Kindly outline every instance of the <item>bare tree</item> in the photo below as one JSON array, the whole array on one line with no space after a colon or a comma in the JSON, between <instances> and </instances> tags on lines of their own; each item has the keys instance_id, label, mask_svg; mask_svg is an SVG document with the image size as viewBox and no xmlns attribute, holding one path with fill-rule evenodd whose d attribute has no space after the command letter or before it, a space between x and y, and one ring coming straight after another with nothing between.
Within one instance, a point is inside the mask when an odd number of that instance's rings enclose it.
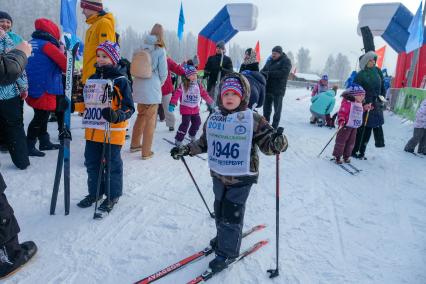
<instances>
[{"instance_id":1,"label":"bare tree","mask_svg":"<svg viewBox=\"0 0 426 284\"><path fill-rule=\"evenodd\" d=\"M301 72L309 72L310 70L311 60L310 53L309 49L301 47L298 52L297 55L297 63L298 71Z\"/></svg>"},{"instance_id":2,"label":"bare tree","mask_svg":"<svg viewBox=\"0 0 426 284\"><path fill-rule=\"evenodd\" d=\"M329 55L327 59L322 73L325 74L326 74L330 77L328 78L336 78L335 73L336 75L335 69L336 71L336 62L333 56L334 55Z\"/></svg>"},{"instance_id":3,"label":"bare tree","mask_svg":"<svg viewBox=\"0 0 426 284\"><path fill-rule=\"evenodd\" d=\"M338 53L336 57L335 64L335 76L337 80L343 81L349 76L350 70L351 72L350 62L347 56L340 53Z\"/></svg>"}]
</instances>

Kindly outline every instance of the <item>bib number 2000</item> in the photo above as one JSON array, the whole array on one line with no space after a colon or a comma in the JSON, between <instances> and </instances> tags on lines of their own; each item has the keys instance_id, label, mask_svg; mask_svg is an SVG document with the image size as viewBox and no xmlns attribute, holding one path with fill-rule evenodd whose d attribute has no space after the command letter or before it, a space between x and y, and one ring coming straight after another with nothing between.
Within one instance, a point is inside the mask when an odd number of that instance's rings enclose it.
<instances>
[{"instance_id":1,"label":"bib number 2000","mask_svg":"<svg viewBox=\"0 0 426 284\"><path fill-rule=\"evenodd\" d=\"M222 143L218 141L213 141L212 145L213 147L213 155L219 158L219 157L223 155L227 158L231 157L236 160L239 156L239 149L240 145L236 143L235 143L231 145L231 143L227 143L223 146Z\"/></svg>"},{"instance_id":2,"label":"bib number 2000","mask_svg":"<svg viewBox=\"0 0 426 284\"><path fill-rule=\"evenodd\" d=\"M101 108L86 108L86 110L85 114L84 119L91 120L101 120L102 117Z\"/></svg>"}]
</instances>

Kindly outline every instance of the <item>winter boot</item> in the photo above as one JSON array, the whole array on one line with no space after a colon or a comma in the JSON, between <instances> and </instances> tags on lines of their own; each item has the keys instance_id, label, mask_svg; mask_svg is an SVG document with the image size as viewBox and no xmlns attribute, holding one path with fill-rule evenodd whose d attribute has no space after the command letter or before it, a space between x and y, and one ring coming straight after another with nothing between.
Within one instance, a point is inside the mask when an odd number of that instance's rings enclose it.
<instances>
[{"instance_id":1,"label":"winter boot","mask_svg":"<svg viewBox=\"0 0 426 284\"><path fill-rule=\"evenodd\" d=\"M342 164L343 163L341 159L341 157L334 157L334 159L332 160L334 160L336 164Z\"/></svg>"},{"instance_id":2,"label":"winter boot","mask_svg":"<svg viewBox=\"0 0 426 284\"><path fill-rule=\"evenodd\" d=\"M3 279L15 273L27 263L35 255L37 251L37 247L33 241L28 241L20 244L22 250L20 254L14 260L12 257L8 256L7 251L5 247L0 248L0 279Z\"/></svg>"},{"instance_id":3,"label":"winter boot","mask_svg":"<svg viewBox=\"0 0 426 284\"><path fill-rule=\"evenodd\" d=\"M171 127L169 127L169 131L172 132L175 130L173 126Z\"/></svg>"},{"instance_id":4,"label":"winter boot","mask_svg":"<svg viewBox=\"0 0 426 284\"><path fill-rule=\"evenodd\" d=\"M35 145L37 141L36 139L28 139L27 137L27 143L28 155L31 156L40 157L44 157L45 155L46 154L40 151L35 148Z\"/></svg>"},{"instance_id":5,"label":"winter boot","mask_svg":"<svg viewBox=\"0 0 426 284\"><path fill-rule=\"evenodd\" d=\"M89 195L88 194L85 198L80 201L77 205L78 207L83 208L91 207L92 204L96 202L96 198ZM102 199L102 196L99 196L97 200L99 200L98 201Z\"/></svg>"},{"instance_id":6,"label":"winter boot","mask_svg":"<svg viewBox=\"0 0 426 284\"><path fill-rule=\"evenodd\" d=\"M4 153L8 153L8 146L5 144L0 144L0 152Z\"/></svg>"},{"instance_id":7,"label":"winter boot","mask_svg":"<svg viewBox=\"0 0 426 284\"><path fill-rule=\"evenodd\" d=\"M51 143L50 139L49 134L45 134L39 137L40 146L39 144L39 150L41 151L52 150L56 150L60 148L60 144L55 144Z\"/></svg>"},{"instance_id":8,"label":"winter boot","mask_svg":"<svg viewBox=\"0 0 426 284\"><path fill-rule=\"evenodd\" d=\"M100 206L98 208L99 211L108 212L112 211L113 208L116 203L118 203L119 198L117 197L118 198L108 199L108 198L104 200Z\"/></svg>"},{"instance_id":9,"label":"winter boot","mask_svg":"<svg viewBox=\"0 0 426 284\"><path fill-rule=\"evenodd\" d=\"M213 260L209 262L209 267L214 273L219 272L228 267L229 263L230 263L235 259L231 258L228 258L220 255L216 255L216 256Z\"/></svg>"}]
</instances>

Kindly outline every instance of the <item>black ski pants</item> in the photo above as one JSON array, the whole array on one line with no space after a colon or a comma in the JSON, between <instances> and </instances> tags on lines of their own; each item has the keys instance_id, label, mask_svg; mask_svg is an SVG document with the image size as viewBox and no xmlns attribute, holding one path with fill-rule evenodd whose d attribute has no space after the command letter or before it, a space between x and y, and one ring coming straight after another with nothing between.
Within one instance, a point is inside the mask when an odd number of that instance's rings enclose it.
<instances>
[{"instance_id":1,"label":"black ski pants","mask_svg":"<svg viewBox=\"0 0 426 284\"><path fill-rule=\"evenodd\" d=\"M274 112L272 126L273 128L277 129L280 122L282 108L282 104L284 96L285 95L275 95L271 93L267 93L265 97L265 99L263 107L263 115L268 122L270 122L270 119L272 111L272 105L274 109Z\"/></svg>"},{"instance_id":2,"label":"black ski pants","mask_svg":"<svg viewBox=\"0 0 426 284\"><path fill-rule=\"evenodd\" d=\"M22 249L19 245L17 234L21 231L20 230L18 223L14 215L14 212L8 201L4 192L6 188L6 185L0 172L0 247L5 246L10 257L14 255Z\"/></svg>"},{"instance_id":3,"label":"black ski pants","mask_svg":"<svg viewBox=\"0 0 426 284\"><path fill-rule=\"evenodd\" d=\"M14 97L14 98L6 100L0 100L0 125L2 125L2 133L8 146L9 152L12 160L16 167L23 169L27 168L30 164L27 147L25 131L24 132L22 101L19 96Z\"/></svg>"},{"instance_id":4,"label":"black ski pants","mask_svg":"<svg viewBox=\"0 0 426 284\"><path fill-rule=\"evenodd\" d=\"M245 209L245 204L249 195L252 184L241 186L225 186L220 179L213 177L213 190L215 195L214 208L217 232L217 247L215 250L216 254L226 257L235 258L239 255L242 237L242 233Z\"/></svg>"}]
</instances>

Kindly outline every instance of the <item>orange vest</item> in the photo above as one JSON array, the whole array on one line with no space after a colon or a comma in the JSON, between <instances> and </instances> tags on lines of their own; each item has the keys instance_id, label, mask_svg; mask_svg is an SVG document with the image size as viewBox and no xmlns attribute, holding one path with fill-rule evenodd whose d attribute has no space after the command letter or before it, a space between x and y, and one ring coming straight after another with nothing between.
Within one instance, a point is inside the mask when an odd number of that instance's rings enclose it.
<instances>
[{"instance_id":1,"label":"orange vest","mask_svg":"<svg viewBox=\"0 0 426 284\"><path fill-rule=\"evenodd\" d=\"M128 124L128 120L117 123L111 123L110 137L108 135L106 137L106 144L110 138L110 140L110 144L121 145L121 146L125 144L125 139L126 131ZM96 142L103 143L105 138L105 130L96 129L92 128L85 128L85 139L91 141ZM120 109L119 101L123 99L120 91L118 87L114 85L114 89L116 94L113 98L111 103L111 107L114 111ZM75 103L75 111L80 112L85 112L85 103Z\"/></svg>"}]
</instances>

